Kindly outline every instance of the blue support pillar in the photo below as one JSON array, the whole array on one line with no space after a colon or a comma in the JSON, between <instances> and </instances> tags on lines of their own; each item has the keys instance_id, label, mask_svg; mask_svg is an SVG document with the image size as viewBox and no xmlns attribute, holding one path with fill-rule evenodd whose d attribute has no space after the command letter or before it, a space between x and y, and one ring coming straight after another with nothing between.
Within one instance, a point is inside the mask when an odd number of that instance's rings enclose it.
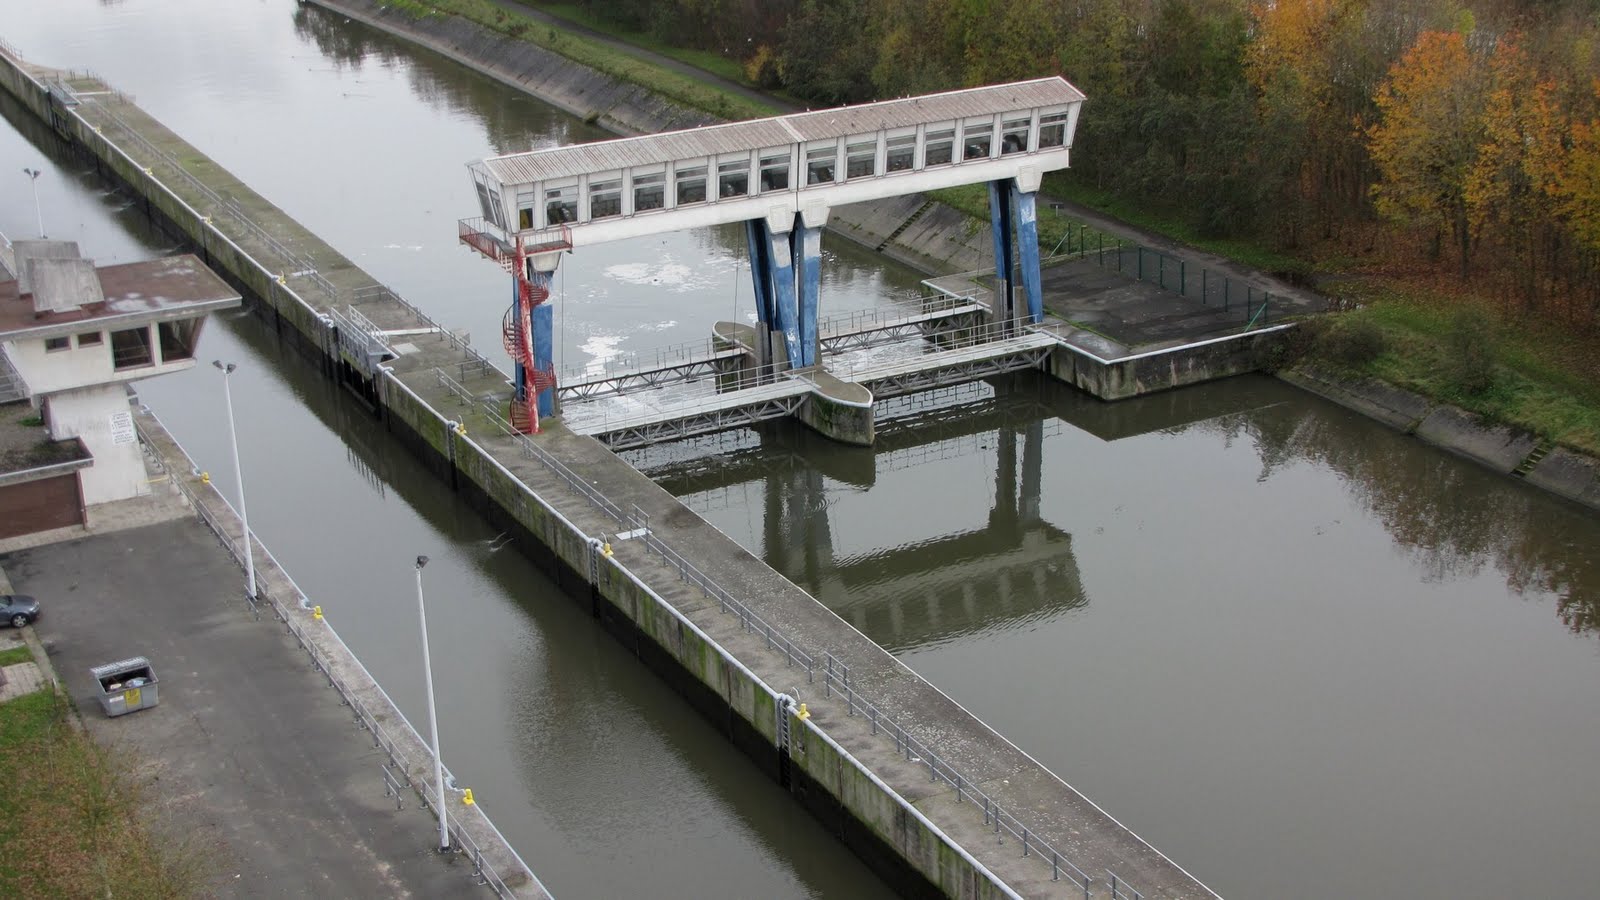
<instances>
[{"instance_id":1,"label":"blue support pillar","mask_svg":"<svg viewBox=\"0 0 1600 900\"><path fill-rule=\"evenodd\" d=\"M806 227L798 223L793 232L793 244L798 267L797 330L798 356L790 356L795 368L811 367L817 363L818 341L818 319L820 284L820 253L821 227Z\"/></svg>"},{"instance_id":2,"label":"blue support pillar","mask_svg":"<svg viewBox=\"0 0 1600 900\"><path fill-rule=\"evenodd\" d=\"M747 244L758 322L770 329L774 320L772 275L768 232L764 218L745 221Z\"/></svg>"},{"instance_id":3,"label":"blue support pillar","mask_svg":"<svg viewBox=\"0 0 1600 900\"><path fill-rule=\"evenodd\" d=\"M1025 292L1027 305L1027 321L1036 324L1042 321L1043 310L1036 212L1036 194L1032 192L1021 192L1013 183L1010 188L1013 225L1016 233L1015 241L1020 251L1019 277Z\"/></svg>"},{"instance_id":4,"label":"blue support pillar","mask_svg":"<svg viewBox=\"0 0 1600 900\"><path fill-rule=\"evenodd\" d=\"M786 233L773 233L769 232L767 244L769 249L774 303L774 325L783 333L787 355L787 369L796 366L801 355L797 316L796 281L791 249L791 235Z\"/></svg>"},{"instance_id":5,"label":"blue support pillar","mask_svg":"<svg viewBox=\"0 0 1600 900\"><path fill-rule=\"evenodd\" d=\"M1010 181L995 181L988 184L991 214L991 229L993 237L996 275L995 299L992 311L994 318L1000 321L1009 321L1015 317L1012 307L1011 286L1013 282L1012 260L1013 256L1011 210L1008 193L1010 189Z\"/></svg>"},{"instance_id":6,"label":"blue support pillar","mask_svg":"<svg viewBox=\"0 0 1600 900\"><path fill-rule=\"evenodd\" d=\"M746 221L747 244L757 317L755 354L758 367L768 367L772 360L772 331L776 317L769 235L765 219L752 219Z\"/></svg>"},{"instance_id":7,"label":"blue support pillar","mask_svg":"<svg viewBox=\"0 0 1600 900\"><path fill-rule=\"evenodd\" d=\"M551 304L545 303L533 308L531 319L533 337L535 369L553 372L553 308ZM553 382L537 393L537 407L540 417L550 417L556 414L555 396L556 392ZM545 273L547 278L552 273Z\"/></svg>"}]
</instances>

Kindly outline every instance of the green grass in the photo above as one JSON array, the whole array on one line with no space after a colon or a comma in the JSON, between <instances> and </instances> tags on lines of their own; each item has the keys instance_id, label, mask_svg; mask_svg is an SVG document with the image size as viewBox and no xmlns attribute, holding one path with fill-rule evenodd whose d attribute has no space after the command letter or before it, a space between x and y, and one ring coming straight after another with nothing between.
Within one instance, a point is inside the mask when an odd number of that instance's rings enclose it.
<instances>
[{"instance_id":1,"label":"green grass","mask_svg":"<svg viewBox=\"0 0 1600 900\"><path fill-rule=\"evenodd\" d=\"M0 846L9 850L0 856L0 897L121 897L178 898L202 896L216 867L182 838L160 840L141 820L142 792L132 764L124 753L112 753L69 725L70 702L60 694L46 689L0 704L0 765L7 774L7 788L0 792Z\"/></svg>"},{"instance_id":2,"label":"green grass","mask_svg":"<svg viewBox=\"0 0 1600 900\"><path fill-rule=\"evenodd\" d=\"M1202 235L1191 224L1172 214L1133 205L1108 192L1082 184L1066 170L1046 174L1042 188L1044 194L1071 200L1135 225L1262 271L1276 274L1310 272L1314 267L1311 262L1292 255L1269 249L1249 240L1215 238Z\"/></svg>"},{"instance_id":3,"label":"green grass","mask_svg":"<svg viewBox=\"0 0 1600 900\"><path fill-rule=\"evenodd\" d=\"M524 5L655 53L696 67L716 76L749 87L754 87L746 77L742 64L736 59L711 51L680 48L662 42L647 32L628 30L614 23L591 14L587 9L571 3L531 3L518 0Z\"/></svg>"},{"instance_id":4,"label":"green grass","mask_svg":"<svg viewBox=\"0 0 1600 900\"><path fill-rule=\"evenodd\" d=\"M1456 376L1450 340L1461 303L1382 286L1368 291L1362 307L1339 317L1330 327L1337 329L1359 321L1371 322L1384 334L1385 350L1373 361L1353 368L1353 374L1371 376L1463 408L1489 420L1525 430L1580 452L1600 456L1600 385L1575 365L1579 348L1563 335L1531 333L1524 323L1510 323L1494 317L1487 318L1487 338L1493 349L1492 375L1485 390L1474 392L1463 389Z\"/></svg>"},{"instance_id":5,"label":"green grass","mask_svg":"<svg viewBox=\"0 0 1600 900\"><path fill-rule=\"evenodd\" d=\"M1082 241L1086 245L1096 245L1100 232L1050 208L1043 202L1036 209L1040 256L1049 257L1055 252L1066 252L1068 248L1077 249ZM977 229L990 221L988 189L986 184L975 184L935 190L928 193L930 197L967 215L973 219L972 227ZM1115 246L1117 239L1106 233L1103 238L1105 247Z\"/></svg>"},{"instance_id":6,"label":"green grass","mask_svg":"<svg viewBox=\"0 0 1600 900\"><path fill-rule=\"evenodd\" d=\"M615 78L646 87L679 104L730 120L764 117L776 114L776 109L705 84L692 77L664 69L603 44L554 27L537 23L523 15L508 11L486 0L387 0L388 5L420 18L441 14L458 16L505 35L540 46Z\"/></svg>"},{"instance_id":7,"label":"green grass","mask_svg":"<svg viewBox=\"0 0 1600 900\"><path fill-rule=\"evenodd\" d=\"M0 652L0 667L12 665L32 660L32 655L30 650L27 646L23 646Z\"/></svg>"}]
</instances>

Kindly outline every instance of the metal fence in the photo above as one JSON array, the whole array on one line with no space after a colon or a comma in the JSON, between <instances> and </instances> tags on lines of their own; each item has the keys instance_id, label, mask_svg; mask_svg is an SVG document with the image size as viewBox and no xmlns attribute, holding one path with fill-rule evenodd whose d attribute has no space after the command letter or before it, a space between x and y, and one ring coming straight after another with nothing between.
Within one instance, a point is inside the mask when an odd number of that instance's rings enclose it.
<instances>
[{"instance_id":1,"label":"metal fence","mask_svg":"<svg viewBox=\"0 0 1600 900\"><path fill-rule=\"evenodd\" d=\"M301 611L312 607L309 598L260 540L254 540L251 547L272 564L257 572L272 571L290 585L289 597L280 597L267 586L265 577L257 578L257 597L245 597L250 608L259 620L261 602L269 604L274 614L353 713L355 724L372 734L374 748L383 750L389 760L383 771L386 794L403 786L415 790L425 805L437 811L440 800L437 789L425 782L415 784L403 774L414 765L431 761L424 748L421 761L407 752L407 746L383 724L397 721L414 741L414 747L426 748L422 738L389 695L353 653L326 618L321 619L320 633L335 644L339 653L379 695L378 712L338 677L332 655L308 634L285 600ZM446 819L452 846L472 858L476 883L490 887L502 898L516 895L468 831L446 805ZM246 564L241 542L233 538L223 518L152 452L157 462L169 469L169 480L240 566ZM489 818L480 811L481 820L545 894L549 893ZM220 503L236 521L242 521L225 497L213 489L211 499ZM151 448L149 433L136 417L135 424L142 443ZM199 469L180 445L178 449L193 472ZM444 767L446 785L454 785L455 777ZM165 431L158 417L146 410L141 414L149 416ZM397 766L402 770L398 779L392 769Z\"/></svg>"},{"instance_id":2,"label":"metal fence","mask_svg":"<svg viewBox=\"0 0 1600 900\"><path fill-rule=\"evenodd\" d=\"M995 833L1008 832L1020 841L1023 856L1037 855L1051 865L1052 880L1059 880L1064 873L1069 881L1082 888L1085 900L1090 897L1094 880L1047 842L1040 838L1022 822L941 757L928 745L907 732L874 704L859 694L849 682L849 669L829 653L825 653L824 676L824 695L830 698L836 691L845 699L848 716L864 715L869 720L872 734L887 733L894 740L896 748L908 762L915 762L927 768L931 781L943 781L955 790L957 802L973 801L982 807L985 826L992 825Z\"/></svg>"}]
</instances>

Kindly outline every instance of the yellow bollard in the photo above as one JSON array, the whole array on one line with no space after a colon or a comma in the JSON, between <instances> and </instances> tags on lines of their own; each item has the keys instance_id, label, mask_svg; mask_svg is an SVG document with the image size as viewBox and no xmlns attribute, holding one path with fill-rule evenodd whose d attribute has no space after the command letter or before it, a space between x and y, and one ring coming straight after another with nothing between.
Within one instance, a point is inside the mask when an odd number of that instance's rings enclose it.
<instances>
[{"instance_id":1,"label":"yellow bollard","mask_svg":"<svg viewBox=\"0 0 1600 900\"><path fill-rule=\"evenodd\" d=\"M286 286L286 275L281 274L277 276L277 283L281 286Z\"/></svg>"},{"instance_id":2,"label":"yellow bollard","mask_svg":"<svg viewBox=\"0 0 1600 900\"><path fill-rule=\"evenodd\" d=\"M806 703L800 703L796 715L798 719L803 720L809 719L810 715Z\"/></svg>"},{"instance_id":3,"label":"yellow bollard","mask_svg":"<svg viewBox=\"0 0 1600 900\"><path fill-rule=\"evenodd\" d=\"M472 790L469 788L464 790L463 797L463 804L467 806L471 806L475 804Z\"/></svg>"},{"instance_id":4,"label":"yellow bollard","mask_svg":"<svg viewBox=\"0 0 1600 900\"><path fill-rule=\"evenodd\" d=\"M613 552L610 543L608 541L602 545L602 553L605 558L612 558Z\"/></svg>"},{"instance_id":5,"label":"yellow bollard","mask_svg":"<svg viewBox=\"0 0 1600 900\"><path fill-rule=\"evenodd\" d=\"M464 422L458 424L454 432L459 436L466 436L467 431Z\"/></svg>"},{"instance_id":6,"label":"yellow bollard","mask_svg":"<svg viewBox=\"0 0 1600 900\"><path fill-rule=\"evenodd\" d=\"M208 485L210 484L209 473L207 472L202 472L200 477L202 484Z\"/></svg>"},{"instance_id":7,"label":"yellow bollard","mask_svg":"<svg viewBox=\"0 0 1600 900\"><path fill-rule=\"evenodd\" d=\"M323 620L323 616L320 605L318 605L313 607L313 616L315 620L319 621Z\"/></svg>"}]
</instances>

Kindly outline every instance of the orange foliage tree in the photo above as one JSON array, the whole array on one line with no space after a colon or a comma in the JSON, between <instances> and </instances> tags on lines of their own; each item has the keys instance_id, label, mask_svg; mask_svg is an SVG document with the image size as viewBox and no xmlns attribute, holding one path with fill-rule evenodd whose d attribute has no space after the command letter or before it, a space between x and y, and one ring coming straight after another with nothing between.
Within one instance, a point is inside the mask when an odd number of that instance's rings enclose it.
<instances>
[{"instance_id":1,"label":"orange foliage tree","mask_svg":"<svg viewBox=\"0 0 1600 900\"><path fill-rule=\"evenodd\" d=\"M1474 232L1469 206L1468 182L1484 132L1485 97L1479 71L1462 32L1424 31L1416 43L1391 69L1375 100L1381 117L1368 131L1368 147L1380 177L1371 190L1380 214L1399 223L1431 230L1436 254L1441 240L1448 234L1458 252L1461 278L1469 276Z\"/></svg>"}]
</instances>

